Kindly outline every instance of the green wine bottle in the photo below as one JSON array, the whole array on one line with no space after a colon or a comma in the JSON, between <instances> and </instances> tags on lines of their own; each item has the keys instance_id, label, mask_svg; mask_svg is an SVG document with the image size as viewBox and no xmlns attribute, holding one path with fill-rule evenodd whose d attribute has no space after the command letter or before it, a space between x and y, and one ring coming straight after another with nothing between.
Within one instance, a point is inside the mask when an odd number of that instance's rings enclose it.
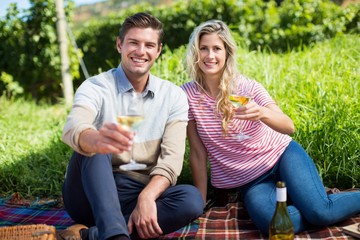
<instances>
[{"instance_id":1,"label":"green wine bottle","mask_svg":"<svg viewBox=\"0 0 360 240\"><path fill-rule=\"evenodd\" d=\"M276 209L271 221L269 229L269 240L294 240L294 232L293 225L288 212L286 202L287 194L285 182L278 181L276 185L276 198L277 202L276 205Z\"/></svg>"}]
</instances>

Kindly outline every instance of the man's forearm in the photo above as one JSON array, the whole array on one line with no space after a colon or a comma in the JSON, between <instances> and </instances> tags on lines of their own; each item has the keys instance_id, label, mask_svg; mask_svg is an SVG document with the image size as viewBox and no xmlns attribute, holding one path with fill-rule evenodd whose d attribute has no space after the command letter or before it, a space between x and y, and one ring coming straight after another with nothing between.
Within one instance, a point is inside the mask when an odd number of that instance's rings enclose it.
<instances>
[{"instance_id":1,"label":"man's forearm","mask_svg":"<svg viewBox=\"0 0 360 240\"><path fill-rule=\"evenodd\" d=\"M96 145L97 138L99 137L99 134L97 130L91 129L87 129L80 133L79 138L79 145L80 149L84 152L91 153L95 153L97 152Z\"/></svg>"},{"instance_id":2,"label":"man's forearm","mask_svg":"<svg viewBox=\"0 0 360 240\"><path fill-rule=\"evenodd\" d=\"M155 201L170 185L170 183L168 179L160 175L156 175L152 177L151 178L151 179L147 186L146 186L140 194L139 196L139 200L150 200Z\"/></svg>"}]
</instances>

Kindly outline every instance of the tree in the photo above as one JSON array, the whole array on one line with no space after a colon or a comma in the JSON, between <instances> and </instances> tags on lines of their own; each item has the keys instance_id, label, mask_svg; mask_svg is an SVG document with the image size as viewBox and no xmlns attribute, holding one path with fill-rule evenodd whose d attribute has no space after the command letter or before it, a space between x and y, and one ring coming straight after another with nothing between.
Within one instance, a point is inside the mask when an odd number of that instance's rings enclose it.
<instances>
[{"instance_id":1,"label":"tree","mask_svg":"<svg viewBox=\"0 0 360 240\"><path fill-rule=\"evenodd\" d=\"M60 54L61 60L61 70L63 89L63 94L65 101L66 105L70 105L72 103L74 90L73 91L72 77L70 71L70 62L68 54L68 42L66 32L66 20L64 12L64 7L63 0L55 0L57 16L57 29L59 41Z\"/></svg>"},{"instance_id":2,"label":"tree","mask_svg":"<svg viewBox=\"0 0 360 240\"><path fill-rule=\"evenodd\" d=\"M0 20L0 40L3 44L0 47L0 69L8 74L12 75L15 81L19 83L23 88L26 96L37 100L41 100L45 99L54 102L62 98L61 69L61 62L56 27L57 18L56 13L55 0L30 0L30 8L20 13L14 4L11 6L4 20ZM70 58L70 70L73 77L79 76L79 62L76 54L74 48L70 47L68 51ZM66 0L65 8L65 15L69 16L73 8L73 4L72 0Z\"/></svg>"}]
</instances>

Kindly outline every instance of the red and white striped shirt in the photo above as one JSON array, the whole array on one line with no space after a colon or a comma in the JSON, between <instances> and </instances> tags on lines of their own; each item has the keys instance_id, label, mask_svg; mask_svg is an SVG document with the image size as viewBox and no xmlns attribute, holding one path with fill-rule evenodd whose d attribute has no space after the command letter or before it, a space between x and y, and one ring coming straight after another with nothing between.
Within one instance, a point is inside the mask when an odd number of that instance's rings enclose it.
<instances>
[{"instance_id":1,"label":"red and white striped shirt","mask_svg":"<svg viewBox=\"0 0 360 240\"><path fill-rule=\"evenodd\" d=\"M228 125L228 135L224 136L221 126L221 119L216 111L216 99L201 91L198 85L194 82L189 82L182 85L182 89L186 92L189 104L189 120L195 121L198 133L207 151L211 169L211 183L214 187L221 188L232 188L244 185L259 177L274 166L292 139L289 135L283 134L273 130L261 121L247 121L235 119ZM250 86L253 98L256 103L261 106L265 106L275 103L264 87L259 83L253 80L248 79L241 75L237 80L242 82L245 86ZM244 134L251 136L251 139L240 141L233 137L239 133L240 127L240 121Z\"/></svg>"}]
</instances>

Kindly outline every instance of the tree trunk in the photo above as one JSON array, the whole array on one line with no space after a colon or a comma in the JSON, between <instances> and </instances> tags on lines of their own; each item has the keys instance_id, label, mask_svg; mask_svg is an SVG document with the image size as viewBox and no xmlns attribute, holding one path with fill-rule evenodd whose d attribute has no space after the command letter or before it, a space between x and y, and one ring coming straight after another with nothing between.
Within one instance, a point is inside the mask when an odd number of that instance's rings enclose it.
<instances>
[{"instance_id":1,"label":"tree trunk","mask_svg":"<svg viewBox=\"0 0 360 240\"><path fill-rule=\"evenodd\" d=\"M72 78L70 71L70 62L68 54L68 42L66 32L66 21L64 11L64 5L63 0L55 0L57 16L57 30L59 43L61 62L61 70L63 95L65 100L66 105L71 105L73 101L73 94L74 92Z\"/></svg>"}]
</instances>

